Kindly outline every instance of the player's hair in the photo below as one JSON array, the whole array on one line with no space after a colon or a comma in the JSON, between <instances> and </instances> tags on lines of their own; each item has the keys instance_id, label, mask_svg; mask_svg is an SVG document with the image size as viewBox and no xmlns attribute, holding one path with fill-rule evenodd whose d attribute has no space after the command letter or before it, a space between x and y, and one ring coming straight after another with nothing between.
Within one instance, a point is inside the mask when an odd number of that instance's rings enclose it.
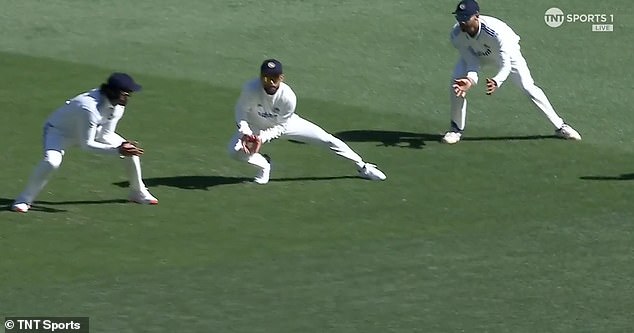
<instances>
[{"instance_id":1,"label":"player's hair","mask_svg":"<svg viewBox=\"0 0 634 333\"><path fill-rule=\"evenodd\" d=\"M106 83L102 83L100 87L100 91L110 100L116 100L119 98L120 92L118 89L115 89L111 87Z\"/></svg>"}]
</instances>

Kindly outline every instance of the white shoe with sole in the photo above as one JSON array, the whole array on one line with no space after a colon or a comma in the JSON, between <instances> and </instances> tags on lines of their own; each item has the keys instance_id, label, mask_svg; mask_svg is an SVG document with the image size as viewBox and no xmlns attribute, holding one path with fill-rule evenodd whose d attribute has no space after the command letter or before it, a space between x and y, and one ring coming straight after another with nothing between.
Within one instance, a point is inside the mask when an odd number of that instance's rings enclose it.
<instances>
[{"instance_id":1,"label":"white shoe with sole","mask_svg":"<svg viewBox=\"0 0 634 333\"><path fill-rule=\"evenodd\" d=\"M141 204L156 205L158 204L158 199L153 196L150 193L147 189L144 189L140 190L131 190L129 197L129 201Z\"/></svg>"},{"instance_id":2,"label":"white shoe with sole","mask_svg":"<svg viewBox=\"0 0 634 333\"><path fill-rule=\"evenodd\" d=\"M442 142L449 144L454 144L460 141L462 135L463 134L459 132L450 131L446 132L442 139Z\"/></svg>"},{"instance_id":3,"label":"white shoe with sole","mask_svg":"<svg viewBox=\"0 0 634 333\"><path fill-rule=\"evenodd\" d=\"M386 175L380 170L378 169L376 165L368 163L365 163L362 168L358 169L359 175L360 177L371 180L380 180L382 181L386 179Z\"/></svg>"},{"instance_id":4,"label":"white shoe with sole","mask_svg":"<svg viewBox=\"0 0 634 333\"><path fill-rule=\"evenodd\" d=\"M570 126L566 124L564 124L561 128L555 131L555 136L565 139L572 140L576 140L578 141L582 139L580 134L573 128Z\"/></svg>"},{"instance_id":5,"label":"white shoe with sole","mask_svg":"<svg viewBox=\"0 0 634 333\"><path fill-rule=\"evenodd\" d=\"M30 205L26 203L14 203L11 208L12 211L22 213L26 213L30 209Z\"/></svg>"}]
</instances>

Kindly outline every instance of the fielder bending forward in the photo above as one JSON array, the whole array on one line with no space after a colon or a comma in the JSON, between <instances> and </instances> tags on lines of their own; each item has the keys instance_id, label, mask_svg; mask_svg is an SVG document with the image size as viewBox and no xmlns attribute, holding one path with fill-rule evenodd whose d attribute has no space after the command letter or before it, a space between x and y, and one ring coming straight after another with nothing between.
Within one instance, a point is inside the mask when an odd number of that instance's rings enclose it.
<instances>
[{"instance_id":1,"label":"fielder bending forward","mask_svg":"<svg viewBox=\"0 0 634 333\"><path fill-rule=\"evenodd\" d=\"M132 92L138 91L142 88L128 75L124 73L113 73L101 87L81 94L71 99L49 116L43 130L44 157L34 170L26 187L16 200L12 206L13 211L25 213L29 210L33 201L47 183L55 170L59 168L66 150L73 146L78 146L90 152L124 157L130 184L129 200L143 204L158 204L158 200L150 194L142 180L140 160L139 156L143 154L143 149L139 148L136 143L127 141L114 131L118 122L122 117L129 98Z\"/></svg>"},{"instance_id":2,"label":"fielder bending forward","mask_svg":"<svg viewBox=\"0 0 634 333\"><path fill-rule=\"evenodd\" d=\"M478 75L481 65L492 64L498 66L498 72L494 77L486 79L486 92L489 96L496 91L509 76L531 100L536 107L543 112L555 128L555 135L564 139L581 140L580 134L573 128L564 122L562 118L556 113L545 94L534 82L526 62L521 53L519 42L520 38L507 24L496 18L479 14L479 4L474 0L463 0L458 5L454 13L457 21L452 30L450 36L452 44L459 52L460 56L453 73L451 87L451 127L441 141L451 144L457 143L461 139L466 123L466 113L467 107L466 94L472 87L478 83Z\"/></svg>"},{"instance_id":3,"label":"fielder bending forward","mask_svg":"<svg viewBox=\"0 0 634 333\"><path fill-rule=\"evenodd\" d=\"M314 144L329 148L337 154L355 163L360 177L372 180L385 180L387 176L374 165L366 162L345 143L316 125L302 118L295 113L296 101L296 95L290 87L283 82L284 76L281 63L274 59L268 59L263 62L260 68L260 77L249 81L244 85L235 109L235 113L238 130L231 140L228 148L231 156L238 160L245 161L259 169L254 182L260 184L268 184L271 168L268 156L258 153L262 144L281 137L307 143Z\"/></svg>"}]
</instances>

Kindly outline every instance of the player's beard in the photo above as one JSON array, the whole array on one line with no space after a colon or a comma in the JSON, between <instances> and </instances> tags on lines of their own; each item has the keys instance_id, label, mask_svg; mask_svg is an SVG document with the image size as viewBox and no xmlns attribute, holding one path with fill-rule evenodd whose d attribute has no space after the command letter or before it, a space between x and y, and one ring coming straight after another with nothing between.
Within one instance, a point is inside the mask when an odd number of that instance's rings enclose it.
<instances>
[{"instance_id":1,"label":"player's beard","mask_svg":"<svg viewBox=\"0 0 634 333\"><path fill-rule=\"evenodd\" d=\"M468 24L469 23L462 24L461 22L460 27L461 31L466 33L470 33L470 28Z\"/></svg>"},{"instance_id":2,"label":"player's beard","mask_svg":"<svg viewBox=\"0 0 634 333\"><path fill-rule=\"evenodd\" d=\"M263 87L266 93L270 95L273 95L278 91L279 87L273 86L265 86Z\"/></svg>"},{"instance_id":3,"label":"player's beard","mask_svg":"<svg viewBox=\"0 0 634 333\"><path fill-rule=\"evenodd\" d=\"M121 98L116 101L115 100L116 105L126 106L128 102L128 99L126 98Z\"/></svg>"}]
</instances>

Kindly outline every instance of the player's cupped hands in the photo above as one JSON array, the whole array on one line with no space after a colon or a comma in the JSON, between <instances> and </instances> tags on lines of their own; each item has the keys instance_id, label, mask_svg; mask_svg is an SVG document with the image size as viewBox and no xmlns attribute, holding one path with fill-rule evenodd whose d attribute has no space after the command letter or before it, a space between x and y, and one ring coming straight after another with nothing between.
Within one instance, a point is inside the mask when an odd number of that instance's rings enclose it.
<instances>
[{"instance_id":1,"label":"player's cupped hands","mask_svg":"<svg viewBox=\"0 0 634 333\"><path fill-rule=\"evenodd\" d=\"M493 94L496 91L497 87L497 83L495 80L488 78L486 80L486 94L489 95Z\"/></svg>"},{"instance_id":2,"label":"player's cupped hands","mask_svg":"<svg viewBox=\"0 0 634 333\"><path fill-rule=\"evenodd\" d=\"M455 79L453 84L452 86L454 90L455 95L458 97L465 97L467 92L472 86L473 84L471 80L467 78L458 78L460 79Z\"/></svg>"},{"instance_id":3,"label":"player's cupped hands","mask_svg":"<svg viewBox=\"0 0 634 333\"><path fill-rule=\"evenodd\" d=\"M262 144L261 140L258 136L254 135L243 135L241 139L243 151L248 154L252 154L257 153L259 152Z\"/></svg>"},{"instance_id":4,"label":"player's cupped hands","mask_svg":"<svg viewBox=\"0 0 634 333\"><path fill-rule=\"evenodd\" d=\"M139 156L143 155L144 151L143 149L138 146L140 144L136 141L126 141L121 144L118 149L119 149L119 153L123 156Z\"/></svg>"}]
</instances>

